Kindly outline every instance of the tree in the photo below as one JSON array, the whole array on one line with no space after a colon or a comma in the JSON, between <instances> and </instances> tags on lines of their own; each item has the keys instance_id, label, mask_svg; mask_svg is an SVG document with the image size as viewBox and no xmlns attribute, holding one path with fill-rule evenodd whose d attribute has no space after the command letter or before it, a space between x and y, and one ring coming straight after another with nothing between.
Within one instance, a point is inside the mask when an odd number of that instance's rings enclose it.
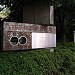
<instances>
[{"instance_id":1,"label":"tree","mask_svg":"<svg viewBox=\"0 0 75 75\"><path fill-rule=\"evenodd\" d=\"M74 26L75 20L75 1L73 0L56 0L55 2L54 0L55 10L55 23L57 27L57 36L59 37L60 35L60 39L64 42L68 41L68 37L66 36L69 36L69 32L72 26ZM59 35L58 36L58 34L59 34Z\"/></svg>"},{"instance_id":2,"label":"tree","mask_svg":"<svg viewBox=\"0 0 75 75\"><path fill-rule=\"evenodd\" d=\"M10 10L10 8L5 6L6 5L0 5L0 16L1 20L3 20L8 18L10 13L11 13Z\"/></svg>"},{"instance_id":3,"label":"tree","mask_svg":"<svg viewBox=\"0 0 75 75\"><path fill-rule=\"evenodd\" d=\"M23 0L17 0L19 1L15 0L0 0L0 4L2 5L6 5L5 6L10 8L11 13L8 15L10 16L9 21L16 21L14 22L18 21L16 22L22 22L22 18L23 14L22 16L23 10Z\"/></svg>"}]
</instances>

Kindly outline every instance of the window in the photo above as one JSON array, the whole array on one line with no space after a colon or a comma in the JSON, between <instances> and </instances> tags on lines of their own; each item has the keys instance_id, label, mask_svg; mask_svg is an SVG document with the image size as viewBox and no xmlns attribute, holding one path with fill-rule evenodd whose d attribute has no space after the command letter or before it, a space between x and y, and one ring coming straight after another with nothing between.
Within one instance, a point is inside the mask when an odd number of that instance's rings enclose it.
<instances>
[{"instance_id":1,"label":"window","mask_svg":"<svg viewBox=\"0 0 75 75\"><path fill-rule=\"evenodd\" d=\"M19 38L19 42L21 45L25 45L27 40L28 39L24 36L22 36Z\"/></svg>"},{"instance_id":2,"label":"window","mask_svg":"<svg viewBox=\"0 0 75 75\"><path fill-rule=\"evenodd\" d=\"M18 43L18 38L16 37L11 37L10 41L11 45L17 45Z\"/></svg>"}]
</instances>

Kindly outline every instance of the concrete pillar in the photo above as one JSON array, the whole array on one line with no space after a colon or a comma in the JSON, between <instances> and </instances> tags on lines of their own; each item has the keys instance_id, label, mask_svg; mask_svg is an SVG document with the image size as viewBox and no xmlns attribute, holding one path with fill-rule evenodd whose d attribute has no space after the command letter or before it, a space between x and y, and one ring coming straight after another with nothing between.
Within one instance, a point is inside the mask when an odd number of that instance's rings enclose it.
<instances>
[{"instance_id":1,"label":"concrete pillar","mask_svg":"<svg viewBox=\"0 0 75 75\"><path fill-rule=\"evenodd\" d=\"M75 41L75 31L73 31L74 37L74 43Z\"/></svg>"},{"instance_id":2,"label":"concrete pillar","mask_svg":"<svg viewBox=\"0 0 75 75\"><path fill-rule=\"evenodd\" d=\"M50 24L54 25L54 7L52 6L50 6Z\"/></svg>"}]
</instances>

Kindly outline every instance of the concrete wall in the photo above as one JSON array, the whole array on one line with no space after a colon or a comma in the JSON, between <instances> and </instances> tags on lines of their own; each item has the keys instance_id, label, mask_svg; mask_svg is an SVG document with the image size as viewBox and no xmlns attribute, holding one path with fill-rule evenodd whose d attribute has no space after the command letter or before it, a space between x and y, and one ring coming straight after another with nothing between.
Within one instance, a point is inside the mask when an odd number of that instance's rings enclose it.
<instances>
[{"instance_id":1,"label":"concrete wall","mask_svg":"<svg viewBox=\"0 0 75 75\"><path fill-rule=\"evenodd\" d=\"M13 22L4 22L3 29L3 42L2 40L3 44L2 43L3 50L7 51L8 50L24 50L29 49L44 48L51 48L56 47L56 27L54 26L41 25L35 24L19 23ZM26 41L24 42L25 41L20 38L22 37L26 38ZM17 39L11 39L15 37ZM25 43L22 43L23 42Z\"/></svg>"},{"instance_id":2,"label":"concrete wall","mask_svg":"<svg viewBox=\"0 0 75 75\"><path fill-rule=\"evenodd\" d=\"M49 17L50 19L50 14L49 5L46 0L44 1L40 0L38 3L38 0L36 2L32 3L29 4L23 7L23 22L30 23L43 24L49 24L49 19L50 21Z\"/></svg>"}]
</instances>

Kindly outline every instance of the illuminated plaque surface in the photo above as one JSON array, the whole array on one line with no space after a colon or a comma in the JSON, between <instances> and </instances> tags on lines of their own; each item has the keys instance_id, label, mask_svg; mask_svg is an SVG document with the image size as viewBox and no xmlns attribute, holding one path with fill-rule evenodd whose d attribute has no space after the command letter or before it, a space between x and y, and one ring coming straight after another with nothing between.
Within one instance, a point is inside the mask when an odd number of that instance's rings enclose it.
<instances>
[{"instance_id":1,"label":"illuminated plaque surface","mask_svg":"<svg viewBox=\"0 0 75 75\"><path fill-rule=\"evenodd\" d=\"M32 48L45 48L52 47L56 47L56 34L48 33L32 33Z\"/></svg>"}]
</instances>

